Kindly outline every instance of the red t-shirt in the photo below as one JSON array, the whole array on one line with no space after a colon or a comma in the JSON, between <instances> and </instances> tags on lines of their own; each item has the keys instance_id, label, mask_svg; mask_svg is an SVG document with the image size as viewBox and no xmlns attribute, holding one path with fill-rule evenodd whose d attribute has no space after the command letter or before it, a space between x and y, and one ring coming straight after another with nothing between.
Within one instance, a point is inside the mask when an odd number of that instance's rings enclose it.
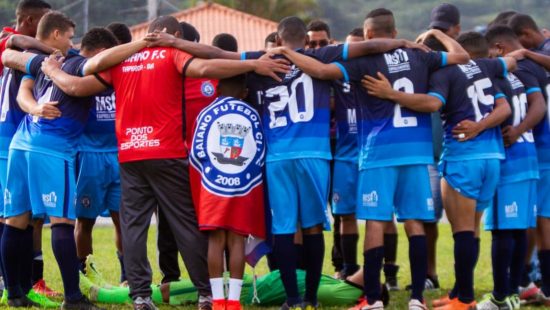
<instances>
[{"instance_id":1,"label":"red t-shirt","mask_svg":"<svg viewBox=\"0 0 550 310\"><path fill-rule=\"evenodd\" d=\"M11 35L13 34L17 34L16 30L10 27L4 27L2 32L6 32L10 34L9 35L0 41L0 77L3 73L4 66L1 60L1 56L4 51L5 51L7 42Z\"/></svg>"},{"instance_id":2,"label":"red t-shirt","mask_svg":"<svg viewBox=\"0 0 550 310\"><path fill-rule=\"evenodd\" d=\"M183 87L182 76L186 67L192 58L190 54L171 48L157 47L155 48L146 48L135 54L122 63L100 74L105 81L113 85L116 96L116 120L115 125L118 144L120 162L125 162L154 159L183 158L188 156L184 138Z\"/></svg>"},{"instance_id":3,"label":"red t-shirt","mask_svg":"<svg viewBox=\"0 0 550 310\"><path fill-rule=\"evenodd\" d=\"M186 117L186 138L187 146L190 148L193 136L193 129L194 123L197 117L202 110L215 100L217 96L217 90L218 80L199 78L185 78L184 81L185 119Z\"/></svg>"}]
</instances>

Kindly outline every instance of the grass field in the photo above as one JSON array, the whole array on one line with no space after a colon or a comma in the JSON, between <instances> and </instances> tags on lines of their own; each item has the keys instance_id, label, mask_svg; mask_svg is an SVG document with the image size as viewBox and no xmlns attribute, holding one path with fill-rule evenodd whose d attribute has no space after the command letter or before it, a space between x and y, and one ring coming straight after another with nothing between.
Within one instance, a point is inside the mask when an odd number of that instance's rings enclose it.
<instances>
[{"instance_id":1,"label":"grass field","mask_svg":"<svg viewBox=\"0 0 550 310\"><path fill-rule=\"evenodd\" d=\"M101 271L105 279L114 284L119 280L119 265L115 251L113 230L109 227L98 227L94 232L94 248L97 266ZM438 245L438 270L440 282L442 289L438 291L431 291L426 293L427 302L431 305L431 300L445 293L453 283L453 247L450 226L443 223L440 227L440 237ZM476 295L479 297L492 289L492 281L490 255L490 233L484 233L482 238L480 259L475 272ZM45 278L49 286L62 292L62 284L58 267L52 254L50 243L50 231L47 227L44 231L44 242ZM398 278L400 287L403 288L410 283L410 271L407 257L408 249L408 243L405 237L402 225L400 225L398 260L400 267ZM156 231L155 227L151 227L149 235L148 250L150 260L154 270L154 283L160 282L160 276L156 262L156 249L155 245ZM406 309L408 300L408 293L403 291L392 292L390 305L387 309ZM333 274L329 252L332 245L332 237L328 232L325 236L327 250L325 255L324 274ZM261 275L267 273L267 267L264 258L257 267L257 274ZM130 305L126 307L118 305L114 306L104 305L107 309L131 309ZM160 309L173 309L173 306L161 306ZM180 307L177 309L197 309L194 307ZM186 272L181 265L182 274L186 278ZM521 309L538 309L534 307L528 308ZM261 309L250 307L246 309ZM324 309L338 309L325 307Z\"/></svg>"}]
</instances>

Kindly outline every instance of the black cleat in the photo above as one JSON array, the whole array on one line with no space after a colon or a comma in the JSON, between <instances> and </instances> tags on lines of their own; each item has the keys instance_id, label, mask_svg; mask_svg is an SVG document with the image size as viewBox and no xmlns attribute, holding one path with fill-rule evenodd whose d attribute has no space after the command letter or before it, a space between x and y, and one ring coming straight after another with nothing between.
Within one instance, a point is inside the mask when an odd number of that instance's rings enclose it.
<instances>
[{"instance_id":1,"label":"black cleat","mask_svg":"<svg viewBox=\"0 0 550 310\"><path fill-rule=\"evenodd\" d=\"M89 301L87 297L83 296L82 297L82 298L76 301L71 302L66 300L64 300L61 306L61 310L104 310L106 309L97 306L90 301Z\"/></svg>"},{"instance_id":2,"label":"black cleat","mask_svg":"<svg viewBox=\"0 0 550 310\"><path fill-rule=\"evenodd\" d=\"M10 308L12 307L17 308L24 308L39 307L41 306L37 303L36 303L31 300L26 296L22 296L22 297L12 299L8 299L7 303Z\"/></svg>"}]
</instances>

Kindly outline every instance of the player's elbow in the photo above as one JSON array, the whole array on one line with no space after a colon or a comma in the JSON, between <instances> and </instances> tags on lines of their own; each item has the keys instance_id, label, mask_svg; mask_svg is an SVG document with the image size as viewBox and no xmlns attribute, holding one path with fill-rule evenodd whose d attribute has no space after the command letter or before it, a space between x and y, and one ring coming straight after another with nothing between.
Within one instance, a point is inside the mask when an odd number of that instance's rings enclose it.
<instances>
[{"instance_id":1,"label":"player's elbow","mask_svg":"<svg viewBox=\"0 0 550 310\"><path fill-rule=\"evenodd\" d=\"M426 106L426 111L424 112L432 113L437 111L441 109L443 105L443 104L439 99L429 96L432 98L429 98L427 103Z\"/></svg>"}]
</instances>

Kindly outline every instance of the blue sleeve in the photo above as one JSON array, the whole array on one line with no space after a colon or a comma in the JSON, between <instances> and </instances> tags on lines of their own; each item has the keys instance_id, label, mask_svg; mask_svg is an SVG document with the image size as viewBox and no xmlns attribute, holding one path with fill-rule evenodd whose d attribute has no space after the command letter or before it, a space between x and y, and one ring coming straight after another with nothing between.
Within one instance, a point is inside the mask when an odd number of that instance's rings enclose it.
<instances>
[{"instance_id":1,"label":"blue sleeve","mask_svg":"<svg viewBox=\"0 0 550 310\"><path fill-rule=\"evenodd\" d=\"M254 52L242 52L241 55L241 60L249 60L258 59L266 52L261 51L258 51Z\"/></svg>"},{"instance_id":2,"label":"blue sleeve","mask_svg":"<svg viewBox=\"0 0 550 310\"><path fill-rule=\"evenodd\" d=\"M36 55L31 58L30 58L26 64L26 72L30 75L36 77L41 70L41 65L43 61L46 57L45 55Z\"/></svg>"},{"instance_id":3,"label":"blue sleeve","mask_svg":"<svg viewBox=\"0 0 550 310\"><path fill-rule=\"evenodd\" d=\"M444 70L440 70L433 73L430 77L429 86L429 90L428 94L437 98L445 105L449 94L450 84L448 75L444 74Z\"/></svg>"},{"instance_id":4,"label":"blue sleeve","mask_svg":"<svg viewBox=\"0 0 550 310\"><path fill-rule=\"evenodd\" d=\"M338 45L331 45L327 46L317 49L310 49L306 50L305 54L313 57L326 64L335 62L346 61L348 54L347 56L348 44L340 44Z\"/></svg>"},{"instance_id":5,"label":"blue sleeve","mask_svg":"<svg viewBox=\"0 0 550 310\"><path fill-rule=\"evenodd\" d=\"M491 79L507 77L508 72L506 64L504 60L505 59L498 57L500 58L494 58L490 59L486 58L477 60L475 61L483 64L483 67L487 69L486 73Z\"/></svg>"}]
</instances>

